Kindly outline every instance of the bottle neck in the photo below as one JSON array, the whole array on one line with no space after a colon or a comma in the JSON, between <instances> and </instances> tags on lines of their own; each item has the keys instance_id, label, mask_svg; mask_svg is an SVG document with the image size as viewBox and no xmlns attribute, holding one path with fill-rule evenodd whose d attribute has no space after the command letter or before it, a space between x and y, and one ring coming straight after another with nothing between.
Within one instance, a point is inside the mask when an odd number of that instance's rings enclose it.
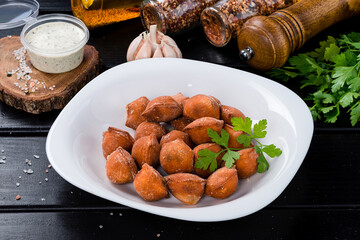
<instances>
[{"instance_id":1,"label":"bottle neck","mask_svg":"<svg viewBox=\"0 0 360 240\"><path fill-rule=\"evenodd\" d=\"M157 25L158 32L159 31L163 33L166 34L167 27L164 20L165 16L165 14L163 10L155 1L150 0L146 0L144 1L143 1L140 7L140 12L141 20L145 29L149 30L151 25Z\"/></svg>"},{"instance_id":2,"label":"bottle neck","mask_svg":"<svg viewBox=\"0 0 360 240\"><path fill-rule=\"evenodd\" d=\"M222 47L226 45L230 41L232 37L232 31L230 22L228 21L228 17L222 12L215 7L209 7L204 10L201 15L201 23L207 38L210 43L217 47Z\"/></svg>"}]
</instances>

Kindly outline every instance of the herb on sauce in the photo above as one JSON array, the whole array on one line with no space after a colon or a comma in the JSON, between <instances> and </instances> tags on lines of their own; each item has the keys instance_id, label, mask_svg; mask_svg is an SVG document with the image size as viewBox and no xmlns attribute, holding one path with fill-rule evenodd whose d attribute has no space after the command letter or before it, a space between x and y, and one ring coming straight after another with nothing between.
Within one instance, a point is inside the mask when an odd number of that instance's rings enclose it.
<instances>
[{"instance_id":1,"label":"herb on sauce","mask_svg":"<svg viewBox=\"0 0 360 240\"><path fill-rule=\"evenodd\" d=\"M265 152L270 158L278 157L282 154L282 150L274 145L275 144L265 145L261 144L256 138L264 138L267 133L265 130L267 126L267 119L262 120L255 124L252 131L252 120L246 116L245 120L239 117L235 117L231 119L234 131L242 131L246 133L239 136L236 140L246 148L254 148L257 154L259 155L257 159L258 164L257 171L261 173L269 169L269 164L264 155ZM217 167L217 162L216 158L223 152L226 152L222 158L227 168L231 168L234 164L237 159L241 158L238 151L243 149L230 148L228 147L229 135L223 128L219 136L216 131L208 128L207 132L213 142L218 144L225 148L221 151L216 153L208 149L203 149L198 152L199 157L197 162L195 163L195 167L205 170L210 167L211 172L215 171ZM250 147L252 141L254 141L258 144L253 147Z\"/></svg>"}]
</instances>

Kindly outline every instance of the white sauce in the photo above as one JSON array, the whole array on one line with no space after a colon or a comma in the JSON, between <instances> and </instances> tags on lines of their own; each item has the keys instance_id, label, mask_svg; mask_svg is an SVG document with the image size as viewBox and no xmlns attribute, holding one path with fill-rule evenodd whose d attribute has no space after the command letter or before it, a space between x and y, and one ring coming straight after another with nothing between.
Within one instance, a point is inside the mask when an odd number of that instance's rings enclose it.
<instances>
[{"instance_id":1,"label":"white sauce","mask_svg":"<svg viewBox=\"0 0 360 240\"><path fill-rule=\"evenodd\" d=\"M79 44L85 36L85 33L82 29L75 25L67 22L49 22L40 25L30 30L25 36L25 40L30 46L28 50L31 59L31 63L39 70L50 73L58 73L70 71L78 66L82 62L83 56L83 46Z\"/></svg>"}]
</instances>

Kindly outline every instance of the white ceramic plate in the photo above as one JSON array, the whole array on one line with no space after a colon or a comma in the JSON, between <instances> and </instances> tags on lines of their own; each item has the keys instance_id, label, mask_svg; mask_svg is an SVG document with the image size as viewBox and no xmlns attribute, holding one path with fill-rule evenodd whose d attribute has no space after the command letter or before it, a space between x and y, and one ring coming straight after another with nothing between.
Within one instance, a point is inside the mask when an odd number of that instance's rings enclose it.
<instances>
[{"instance_id":1,"label":"white ceramic plate","mask_svg":"<svg viewBox=\"0 0 360 240\"><path fill-rule=\"evenodd\" d=\"M101 74L83 88L62 111L50 129L46 144L46 151L50 162L57 172L70 183L97 196L140 210L173 218L196 221L220 221L242 217L261 209L276 199L289 183L299 168L308 150L313 132L313 123L311 115L305 103L294 93L280 84L262 77L235 69L202 62L180 59L147 59L122 64ZM237 191L227 199L219 200L204 196L197 205L185 205L173 197L154 202L146 202L137 195L132 184L118 185L112 184L105 175L105 160L102 154L102 134L110 125L134 133L132 129L125 127L126 112L125 105L141 96L145 96L150 99L164 95L173 95L179 92L191 96L202 93L215 96L225 105L236 107L255 121L268 119L268 133L262 144L272 143L283 150L283 154L275 159L268 158L270 165L269 170L262 174L257 174L246 180L241 180Z\"/></svg>"}]
</instances>

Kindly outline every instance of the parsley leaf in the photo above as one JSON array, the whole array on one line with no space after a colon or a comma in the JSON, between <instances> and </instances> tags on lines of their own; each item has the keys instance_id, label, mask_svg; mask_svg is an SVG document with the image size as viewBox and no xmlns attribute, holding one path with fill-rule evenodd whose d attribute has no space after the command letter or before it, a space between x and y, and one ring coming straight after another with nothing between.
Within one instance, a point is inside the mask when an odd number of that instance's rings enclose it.
<instances>
[{"instance_id":1,"label":"parsley leaf","mask_svg":"<svg viewBox=\"0 0 360 240\"><path fill-rule=\"evenodd\" d=\"M324 60L328 61L332 60L333 57L339 54L340 50L340 49L335 43L331 43L333 44L329 44L331 45L325 49L324 56Z\"/></svg>"},{"instance_id":2,"label":"parsley leaf","mask_svg":"<svg viewBox=\"0 0 360 240\"><path fill-rule=\"evenodd\" d=\"M353 126L357 123L360 117L360 102L358 101L353 107L351 110L351 115L350 119Z\"/></svg>"},{"instance_id":3,"label":"parsley leaf","mask_svg":"<svg viewBox=\"0 0 360 240\"><path fill-rule=\"evenodd\" d=\"M251 133L252 120L250 118L246 117L245 120L241 118L237 118L235 117L231 119L232 125L234 126L233 130L236 131L242 131L248 134L252 134Z\"/></svg>"},{"instance_id":4,"label":"parsley leaf","mask_svg":"<svg viewBox=\"0 0 360 240\"><path fill-rule=\"evenodd\" d=\"M216 170L217 166L217 162L216 158L218 157L219 153L212 152L211 150L207 149L203 149L198 152L199 157L198 161L195 162L195 167L200 169L207 170L209 167L210 164L210 171L212 172Z\"/></svg>"},{"instance_id":5,"label":"parsley leaf","mask_svg":"<svg viewBox=\"0 0 360 240\"><path fill-rule=\"evenodd\" d=\"M336 92L342 88L344 86L345 82L355 77L355 71L354 67L336 67L332 76L334 79L332 89L331 87L332 92Z\"/></svg>"},{"instance_id":6,"label":"parsley leaf","mask_svg":"<svg viewBox=\"0 0 360 240\"><path fill-rule=\"evenodd\" d=\"M240 157L239 153L234 151L227 151L221 159L225 161L225 165L227 168L231 168L235 162L235 160L239 159Z\"/></svg>"},{"instance_id":7,"label":"parsley leaf","mask_svg":"<svg viewBox=\"0 0 360 240\"><path fill-rule=\"evenodd\" d=\"M227 147L229 139L229 135L223 128L221 131L221 136L219 136L217 132L209 128L208 130L207 128L207 132L212 141L220 145L220 146Z\"/></svg>"},{"instance_id":8,"label":"parsley leaf","mask_svg":"<svg viewBox=\"0 0 360 240\"><path fill-rule=\"evenodd\" d=\"M359 94L355 92L348 92L346 93L341 97L339 102L342 107L344 108L350 105L354 100L356 98L360 95Z\"/></svg>"},{"instance_id":9,"label":"parsley leaf","mask_svg":"<svg viewBox=\"0 0 360 240\"><path fill-rule=\"evenodd\" d=\"M260 123L255 124L254 127L254 134L253 134L255 138L264 138L266 136L267 132L265 130L267 126L267 120L265 119L262 120L258 122Z\"/></svg>"},{"instance_id":10,"label":"parsley leaf","mask_svg":"<svg viewBox=\"0 0 360 240\"><path fill-rule=\"evenodd\" d=\"M258 158L257 157L257 162L259 163L257 171L259 172L257 173L261 173L267 170L268 170L269 166L269 164L265 158L262 152L261 152Z\"/></svg>"},{"instance_id":11,"label":"parsley leaf","mask_svg":"<svg viewBox=\"0 0 360 240\"><path fill-rule=\"evenodd\" d=\"M251 143L252 138L249 136L245 134L241 134L238 138L237 136L237 140L236 138L237 142L238 142L246 147L249 147Z\"/></svg>"},{"instance_id":12,"label":"parsley leaf","mask_svg":"<svg viewBox=\"0 0 360 240\"><path fill-rule=\"evenodd\" d=\"M274 144L271 144L266 146L261 150L264 152L269 156L272 158L277 157L279 157L282 153L281 149L277 148Z\"/></svg>"},{"instance_id":13,"label":"parsley leaf","mask_svg":"<svg viewBox=\"0 0 360 240\"><path fill-rule=\"evenodd\" d=\"M355 77L348 81L349 87L349 88L351 91L355 91L355 92L360 90L360 77Z\"/></svg>"}]
</instances>

